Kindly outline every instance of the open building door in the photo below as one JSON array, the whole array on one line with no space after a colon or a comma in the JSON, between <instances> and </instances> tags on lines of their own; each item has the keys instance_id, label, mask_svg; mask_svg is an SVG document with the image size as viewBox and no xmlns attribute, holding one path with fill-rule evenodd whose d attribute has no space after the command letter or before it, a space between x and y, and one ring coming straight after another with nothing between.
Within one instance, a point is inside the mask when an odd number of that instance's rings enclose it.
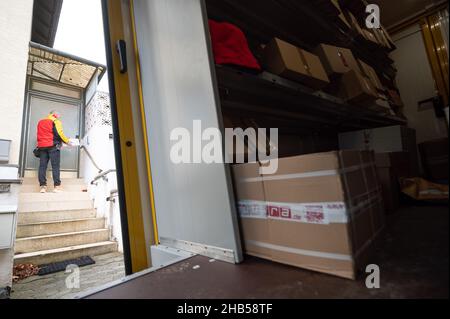
<instances>
[{"instance_id":1,"label":"open building door","mask_svg":"<svg viewBox=\"0 0 450 319\"><path fill-rule=\"evenodd\" d=\"M121 150L118 160L122 162L123 183L121 200L125 202L130 242L131 255L142 253L132 246L133 238L140 242L139 235L145 236L145 227L152 226L153 242L142 240L148 245L157 243L230 262L242 262L242 253L230 171L226 164L177 164L172 161L170 155L172 144L170 137L174 129L182 128L192 132L194 121L200 121L203 128L220 128L221 122L220 107L215 79L204 4L202 0L175 0L171 1L149 0L115 0L103 2L104 10L107 14L106 31L109 38L110 59L109 63L110 77L115 93L112 97L118 124L116 138ZM150 201L153 218L143 219L150 214L141 207L131 207L137 200L135 190ZM140 126L143 137L141 143L131 140L125 131L134 125ZM147 168L140 168L132 162L135 151L145 150ZM138 187L139 178L146 175L150 184L146 190ZM140 104L140 112L128 113L136 102Z\"/></svg>"}]
</instances>

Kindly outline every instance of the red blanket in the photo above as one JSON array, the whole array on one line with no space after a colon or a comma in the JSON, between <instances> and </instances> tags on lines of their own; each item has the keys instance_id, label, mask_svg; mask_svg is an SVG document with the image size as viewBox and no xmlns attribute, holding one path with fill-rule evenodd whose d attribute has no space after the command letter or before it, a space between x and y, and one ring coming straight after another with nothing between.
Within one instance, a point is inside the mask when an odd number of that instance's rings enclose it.
<instances>
[{"instance_id":1,"label":"red blanket","mask_svg":"<svg viewBox=\"0 0 450 319\"><path fill-rule=\"evenodd\" d=\"M249 48L247 40L243 32L239 28L232 24L223 22L224 23L220 23L209 19L209 25L211 36L214 55L216 64L229 64L257 70L261 70L261 67Z\"/></svg>"}]
</instances>

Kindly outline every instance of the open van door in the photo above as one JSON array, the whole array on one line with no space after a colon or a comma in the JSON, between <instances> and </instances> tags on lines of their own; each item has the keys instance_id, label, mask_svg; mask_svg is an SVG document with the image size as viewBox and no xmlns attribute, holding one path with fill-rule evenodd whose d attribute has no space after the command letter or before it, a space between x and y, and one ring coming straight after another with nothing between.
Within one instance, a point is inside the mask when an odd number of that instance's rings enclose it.
<instances>
[{"instance_id":1,"label":"open van door","mask_svg":"<svg viewBox=\"0 0 450 319\"><path fill-rule=\"evenodd\" d=\"M105 27L112 104L116 143L121 151L118 156L118 178L121 206L127 208L121 213L128 230L130 258L133 272L143 268L145 249L141 245L163 244L167 246L230 262L242 262L242 252L230 170L226 164L177 164L172 161L170 155L172 145L171 134L175 129L186 129L191 132L195 121L200 121L203 128L220 128L222 122L206 15L203 0L118 0L104 1ZM145 150L146 169L140 169L137 152ZM144 197L151 202L151 212L147 212L140 203ZM139 186L139 181L144 175L149 179L147 190ZM136 135L136 126L141 128L142 142ZM154 237L145 239L149 226Z\"/></svg>"}]
</instances>

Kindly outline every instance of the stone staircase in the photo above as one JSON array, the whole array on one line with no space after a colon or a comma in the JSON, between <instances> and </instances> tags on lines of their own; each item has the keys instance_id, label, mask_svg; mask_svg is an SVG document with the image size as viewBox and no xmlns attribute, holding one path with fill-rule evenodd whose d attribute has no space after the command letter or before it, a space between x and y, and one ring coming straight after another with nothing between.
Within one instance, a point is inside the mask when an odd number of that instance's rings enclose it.
<instances>
[{"instance_id":1,"label":"stone staircase","mask_svg":"<svg viewBox=\"0 0 450 319\"><path fill-rule=\"evenodd\" d=\"M14 260L14 264L32 263L37 265L66 260L88 255L95 256L117 251L118 244L110 240L110 232L106 227L104 218L97 218L93 203L88 194L83 180L74 178L62 179L63 193L51 193L53 187L49 186L48 193L43 194L39 193L39 186L35 178L24 178L19 197L19 208ZM51 178L47 184L52 185Z\"/></svg>"}]
</instances>

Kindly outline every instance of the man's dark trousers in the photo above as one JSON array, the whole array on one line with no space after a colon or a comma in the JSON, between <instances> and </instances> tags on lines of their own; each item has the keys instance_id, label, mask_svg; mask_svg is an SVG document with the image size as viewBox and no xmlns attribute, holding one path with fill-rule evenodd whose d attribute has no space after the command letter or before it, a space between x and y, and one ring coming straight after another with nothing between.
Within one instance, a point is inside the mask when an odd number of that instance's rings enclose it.
<instances>
[{"instance_id":1,"label":"man's dark trousers","mask_svg":"<svg viewBox=\"0 0 450 319\"><path fill-rule=\"evenodd\" d=\"M53 179L54 183L54 186L61 186L60 173L60 152L59 148L55 146L51 148L40 148L40 153L39 180L40 186L46 186L47 184L46 173L49 160L51 162Z\"/></svg>"}]
</instances>

